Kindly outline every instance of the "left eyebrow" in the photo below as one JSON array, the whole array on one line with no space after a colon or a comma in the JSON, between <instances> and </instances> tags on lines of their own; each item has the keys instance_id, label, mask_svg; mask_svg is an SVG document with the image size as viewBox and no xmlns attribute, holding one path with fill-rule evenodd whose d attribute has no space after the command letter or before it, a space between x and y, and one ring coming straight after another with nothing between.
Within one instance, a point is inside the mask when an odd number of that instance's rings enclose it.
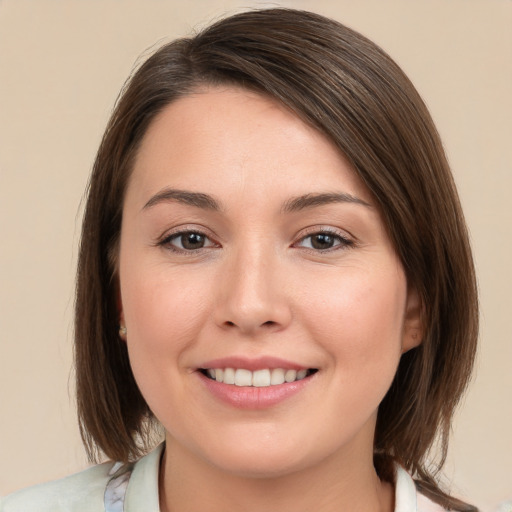
<instances>
[{"instance_id":1,"label":"left eyebrow","mask_svg":"<svg viewBox=\"0 0 512 512\"><path fill-rule=\"evenodd\" d=\"M216 211L220 211L220 206L217 200L216 200L211 196L207 194L196 192L167 188L159 192L149 199L149 201L144 205L143 210L150 208L162 202L176 202L204 209Z\"/></svg>"},{"instance_id":2,"label":"left eyebrow","mask_svg":"<svg viewBox=\"0 0 512 512\"><path fill-rule=\"evenodd\" d=\"M311 193L292 198L285 202L282 208L282 213L290 213L333 203L351 203L361 205L369 208L373 208L373 206L365 201L353 195L345 193L319 193L315 194Z\"/></svg>"}]
</instances>

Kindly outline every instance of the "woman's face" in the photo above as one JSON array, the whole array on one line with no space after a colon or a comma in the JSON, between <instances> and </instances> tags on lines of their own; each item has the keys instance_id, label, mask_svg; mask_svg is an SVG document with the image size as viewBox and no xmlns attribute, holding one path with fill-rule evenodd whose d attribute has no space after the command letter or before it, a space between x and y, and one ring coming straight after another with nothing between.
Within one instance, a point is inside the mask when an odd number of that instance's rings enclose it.
<instances>
[{"instance_id":1,"label":"woman's face","mask_svg":"<svg viewBox=\"0 0 512 512\"><path fill-rule=\"evenodd\" d=\"M121 322L127 326L127 342L132 369L141 392L167 432L168 448L227 471L248 475L282 475L326 461L371 460L377 408L392 382L401 354L416 344L419 308L416 294L408 290L406 279L373 199L341 153L324 137L270 98L240 89L226 87L209 89L181 98L165 108L148 129L135 162L124 203L119 263Z\"/></svg>"}]
</instances>

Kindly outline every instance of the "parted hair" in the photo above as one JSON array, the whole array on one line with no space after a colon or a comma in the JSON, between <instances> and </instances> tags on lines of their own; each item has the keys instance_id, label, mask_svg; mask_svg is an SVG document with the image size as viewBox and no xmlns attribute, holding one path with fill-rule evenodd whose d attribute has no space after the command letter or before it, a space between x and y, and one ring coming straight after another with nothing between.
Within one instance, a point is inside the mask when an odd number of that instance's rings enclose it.
<instances>
[{"instance_id":1,"label":"parted hair","mask_svg":"<svg viewBox=\"0 0 512 512\"><path fill-rule=\"evenodd\" d=\"M475 355L478 325L478 309L475 276L467 231L458 196L440 138L424 102L398 65L379 47L360 34L335 21L309 12L280 8L239 13L219 21L188 38L179 39L164 45L137 68L124 86L102 139L88 186L78 261L75 318L75 355L78 409L82 438L92 461L102 454L114 460L127 461L143 456L153 443L157 423L133 378L125 342L119 338L117 258L124 196L137 150L151 122L166 105L205 86L232 85L256 91L274 98L331 140L341 151L373 195L410 284L421 297L424 332L422 343L402 356L393 384L379 407L374 447L376 469L382 479L393 480L393 463L398 462L413 474L420 490L449 510L477 510L453 498L436 481L446 455L448 436L453 413L469 381ZM431 456L435 443L437 458Z\"/></svg>"}]
</instances>

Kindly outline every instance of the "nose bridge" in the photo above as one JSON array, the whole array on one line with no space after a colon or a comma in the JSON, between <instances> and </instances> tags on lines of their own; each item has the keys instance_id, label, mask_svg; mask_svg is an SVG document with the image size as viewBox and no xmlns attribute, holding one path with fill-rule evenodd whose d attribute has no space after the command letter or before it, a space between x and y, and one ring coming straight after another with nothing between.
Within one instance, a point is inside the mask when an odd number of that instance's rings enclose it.
<instances>
[{"instance_id":1,"label":"nose bridge","mask_svg":"<svg viewBox=\"0 0 512 512\"><path fill-rule=\"evenodd\" d=\"M271 243L263 235L247 243L243 243L233 248L226 262L226 270L222 279L222 294L217 306L217 314L218 322L223 326L237 328L246 334L261 329L284 327L289 322L290 316L289 305L279 275L279 258Z\"/></svg>"}]
</instances>

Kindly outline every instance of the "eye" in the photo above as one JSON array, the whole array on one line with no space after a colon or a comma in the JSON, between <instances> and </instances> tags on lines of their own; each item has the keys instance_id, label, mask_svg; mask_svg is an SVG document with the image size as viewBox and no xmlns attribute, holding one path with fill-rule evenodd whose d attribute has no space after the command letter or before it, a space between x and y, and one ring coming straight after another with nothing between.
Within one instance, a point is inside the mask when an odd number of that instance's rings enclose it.
<instances>
[{"instance_id":1,"label":"eye","mask_svg":"<svg viewBox=\"0 0 512 512\"><path fill-rule=\"evenodd\" d=\"M176 233L164 239L161 244L174 250L183 251L193 251L202 249L208 247L214 247L215 245L205 234L193 231L187 231L185 232Z\"/></svg>"},{"instance_id":2,"label":"eye","mask_svg":"<svg viewBox=\"0 0 512 512\"><path fill-rule=\"evenodd\" d=\"M300 239L297 246L318 251L326 251L331 249L347 247L353 245L352 241L338 234L328 231L322 231L310 234Z\"/></svg>"}]
</instances>

